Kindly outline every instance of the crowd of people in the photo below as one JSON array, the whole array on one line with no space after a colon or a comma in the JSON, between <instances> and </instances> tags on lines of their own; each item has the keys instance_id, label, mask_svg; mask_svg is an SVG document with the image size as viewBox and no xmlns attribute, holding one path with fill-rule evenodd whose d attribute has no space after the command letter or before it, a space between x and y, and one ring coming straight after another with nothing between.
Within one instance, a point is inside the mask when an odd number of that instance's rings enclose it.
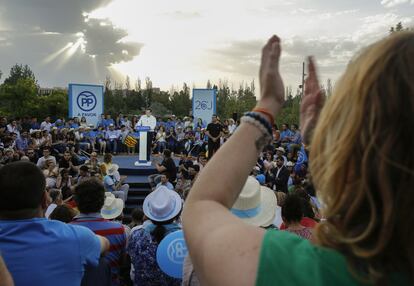
<instances>
[{"instance_id":1,"label":"crowd of people","mask_svg":"<svg viewBox=\"0 0 414 286\"><path fill-rule=\"evenodd\" d=\"M414 266L412 247L413 232L409 225L412 217L413 157L407 155L407 150L414 144L413 137L407 130L414 130L413 69L408 63L413 62L414 34L408 32L391 36L368 48L350 65L337 91L326 104L318 83L314 61L310 58L305 93L301 103L301 126L283 124L280 131L274 124L274 116L279 113L283 103L283 83L279 74L280 38L273 36L263 49L260 73L261 97L256 107L237 122L232 120L222 121L216 116L207 124L189 117L182 121L172 116L164 122L151 120L151 111L147 110L144 119L153 123L153 154L162 156L161 164L153 163L158 173L147 177L152 189L141 207L133 210L130 224L126 224L122 217L129 188L112 159L112 154L134 152L122 147L122 137L111 135L117 133L130 135L143 121L120 114L115 120L103 115L97 126L87 126L83 119L56 120L53 124L48 117L38 127L35 119L9 120L3 117L0 123L0 138L3 151L0 170L0 281L10 285L133 285L306 285L412 285ZM157 253L163 239L183 229L189 253L184 259L182 278L172 277L160 267ZM103 133L100 141L90 135Z\"/></svg>"}]
</instances>

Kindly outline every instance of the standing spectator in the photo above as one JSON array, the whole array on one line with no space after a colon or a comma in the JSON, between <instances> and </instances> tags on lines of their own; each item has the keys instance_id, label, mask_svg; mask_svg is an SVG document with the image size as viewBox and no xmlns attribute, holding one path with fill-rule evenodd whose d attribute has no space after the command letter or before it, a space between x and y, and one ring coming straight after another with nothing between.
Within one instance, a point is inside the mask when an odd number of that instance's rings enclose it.
<instances>
[{"instance_id":1,"label":"standing spectator","mask_svg":"<svg viewBox=\"0 0 414 286\"><path fill-rule=\"evenodd\" d=\"M180 229L180 226L175 222L181 213L182 201L180 197L177 193L170 190L165 187L160 187L145 198L143 208L145 216L151 221L142 228L132 232L131 238L128 244L128 253L131 258L132 264L135 270L135 274L134 285L159 285L172 286L181 284L181 280L172 278L166 275L158 266L156 258L157 247L165 236Z\"/></svg>"},{"instance_id":2,"label":"standing spectator","mask_svg":"<svg viewBox=\"0 0 414 286\"><path fill-rule=\"evenodd\" d=\"M110 246L109 252L105 255L105 259L111 267L112 279L112 285L120 285L119 276L119 272L120 266L125 255L126 239L126 235L122 224L104 219L101 214L101 210L105 202L105 190L101 182L95 178L81 183L75 189L75 193L74 197L78 207L80 214L76 216L70 224L80 225L90 229L96 234L104 236L109 240Z\"/></svg>"},{"instance_id":3,"label":"standing spectator","mask_svg":"<svg viewBox=\"0 0 414 286\"><path fill-rule=\"evenodd\" d=\"M276 158L276 163L274 167L269 171L268 176L270 176L271 177L266 180L271 182L275 191L280 191L286 193L287 193L288 189L288 181L290 174L288 170L284 165L283 158L279 156L277 157Z\"/></svg>"},{"instance_id":4,"label":"standing spectator","mask_svg":"<svg viewBox=\"0 0 414 286\"><path fill-rule=\"evenodd\" d=\"M222 135L222 125L218 122L217 117L218 116L214 115L212 117L212 122L208 124L206 134L208 137L208 158L210 159L219 148L220 146L220 139Z\"/></svg>"},{"instance_id":5,"label":"standing spectator","mask_svg":"<svg viewBox=\"0 0 414 286\"><path fill-rule=\"evenodd\" d=\"M52 123L50 122L50 118L51 117L47 116L44 121L40 124L40 130L47 130L45 131L50 132L52 127Z\"/></svg>"},{"instance_id":6,"label":"standing spectator","mask_svg":"<svg viewBox=\"0 0 414 286\"><path fill-rule=\"evenodd\" d=\"M63 286L70 285L80 285L86 265L98 265L100 254L109 249L108 239L94 235L89 229L65 224L57 221L52 221L43 217L43 213L47 205L47 195L45 191L45 180L40 170L33 163L23 162L16 162L0 168L0 250L16 285L39 285L50 286L59 285Z\"/></svg>"}]
</instances>

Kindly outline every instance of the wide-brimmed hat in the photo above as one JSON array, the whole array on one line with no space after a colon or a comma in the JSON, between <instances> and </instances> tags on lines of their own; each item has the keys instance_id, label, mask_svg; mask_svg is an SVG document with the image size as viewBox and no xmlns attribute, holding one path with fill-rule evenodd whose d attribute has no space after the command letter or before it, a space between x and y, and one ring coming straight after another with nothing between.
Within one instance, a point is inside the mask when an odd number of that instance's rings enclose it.
<instances>
[{"instance_id":1,"label":"wide-brimmed hat","mask_svg":"<svg viewBox=\"0 0 414 286\"><path fill-rule=\"evenodd\" d=\"M247 223L253 225L261 227L266 227L272 224L276 213L277 199L273 191L267 187L261 186L257 180L253 177L249 176L237 200L234 204L231 210L232 213Z\"/></svg>"},{"instance_id":2,"label":"wide-brimmed hat","mask_svg":"<svg viewBox=\"0 0 414 286\"><path fill-rule=\"evenodd\" d=\"M109 168L107 172L108 174L108 175L112 176L113 175L118 171L119 167L117 164L112 164L110 168Z\"/></svg>"},{"instance_id":3,"label":"wide-brimmed hat","mask_svg":"<svg viewBox=\"0 0 414 286\"><path fill-rule=\"evenodd\" d=\"M122 213L124 207L124 203L122 199L117 198L111 193L106 191L105 195L105 199L104 204L101 210L101 214L103 218L108 219L114 219L120 216Z\"/></svg>"},{"instance_id":4,"label":"wide-brimmed hat","mask_svg":"<svg viewBox=\"0 0 414 286\"><path fill-rule=\"evenodd\" d=\"M287 167L291 167L295 166L295 163L291 161L288 161L286 165Z\"/></svg>"},{"instance_id":5,"label":"wide-brimmed hat","mask_svg":"<svg viewBox=\"0 0 414 286\"><path fill-rule=\"evenodd\" d=\"M274 150L278 151L282 151L280 152L285 153L285 149L283 147L279 147Z\"/></svg>"},{"instance_id":6,"label":"wide-brimmed hat","mask_svg":"<svg viewBox=\"0 0 414 286\"><path fill-rule=\"evenodd\" d=\"M143 211L146 217L153 221L160 222L171 220L179 214L182 208L182 200L178 193L174 191L170 190L164 186L160 186L146 197L143 204Z\"/></svg>"}]
</instances>

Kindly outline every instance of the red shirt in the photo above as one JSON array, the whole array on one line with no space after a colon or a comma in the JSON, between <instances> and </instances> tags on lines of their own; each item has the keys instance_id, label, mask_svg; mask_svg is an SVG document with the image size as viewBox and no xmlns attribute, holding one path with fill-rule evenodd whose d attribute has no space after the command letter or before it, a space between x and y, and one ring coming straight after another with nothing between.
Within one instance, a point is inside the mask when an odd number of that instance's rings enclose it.
<instances>
[{"instance_id":1,"label":"red shirt","mask_svg":"<svg viewBox=\"0 0 414 286\"><path fill-rule=\"evenodd\" d=\"M307 217L303 217L300 222L301 225L305 227L313 228L317 223L316 221L312 219ZM283 222L280 227L280 230L283 230L287 228L285 224Z\"/></svg>"}]
</instances>

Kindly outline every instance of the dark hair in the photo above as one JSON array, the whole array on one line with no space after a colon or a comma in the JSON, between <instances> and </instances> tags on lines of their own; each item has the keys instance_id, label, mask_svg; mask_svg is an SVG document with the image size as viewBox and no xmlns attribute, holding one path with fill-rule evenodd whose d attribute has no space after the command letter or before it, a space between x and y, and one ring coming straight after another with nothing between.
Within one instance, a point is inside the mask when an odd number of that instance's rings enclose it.
<instances>
[{"instance_id":1,"label":"dark hair","mask_svg":"<svg viewBox=\"0 0 414 286\"><path fill-rule=\"evenodd\" d=\"M46 186L45 178L41 171L37 166L30 162L18 161L6 165L0 168L0 213L8 212L11 219L14 215L9 212L24 211L30 211L32 212L41 206Z\"/></svg>"},{"instance_id":2,"label":"dark hair","mask_svg":"<svg viewBox=\"0 0 414 286\"><path fill-rule=\"evenodd\" d=\"M104 204L105 196L105 190L103 184L99 180L95 178L90 179L82 182L76 186L74 196L78 208L81 213L94 213L99 212Z\"/></svg>"},{"instance_id":3,"label":"dark hair","mask_svg":"<svg viewBox=\"0 0 414 286\"><path fill-rule=\"evenodd\" d=\"M57 220L66 223L68 223L72 221L76 214L76 213L73 209L66 205L59 205L61 206L57 206L52 212L49 217L49 219L53 220Z\"/></svg>"},{"instance_id":4,"label":"dark hair","mask_svg":"<svg viewBox=\"0 0 414 286\"><path fill-rule=\"evenodd\" d=\"M282 156L278 156L277 155L276 160L279 160L284 161L284 158Z\"/></svg>"},{"instance_id":5,"label":"dark hair","mask_svg":"<svg viewBox=\"0 0 414 286\"><path fill-rule=\"evenodd\" d=\"M88 172L89 170L89 168L87 166L83 165L78 169L81 171Z\"/></svg>"},{"instance_id":6,"label":"dark hair","mask_svg":"<svg viewBox=\"0 0 414 286\"><path fill-rule=\"evenodd\" d=\"M296 187L293 193L299 196L302 200L302 207L303 215L306 217L310 218L315 219L315 214L311 204L309 195L307 194L305 190L302 186L297 186L299 187Z\"/></svg>"},{"instance_id":7,"label":"dark hair","mask_svg":"<svg viewBox=\"0 0 414 286\"><path fill-rule=\"evenodd\" d=\"M49 193L49 195L52 200L52 202L55 202L61 193L60 190L52 189L54 190L50 190Z\"/></svg>"},{"instance_id":8,"label":"dark hair","mask_svg":"<svg viewBox=\"0 0 414 286\"><path fill-rule=\"evenodd\" d=\"M288 194L286 197L281 211L282 217L284 221L289 223L300 222L304 214L303 213L303 203L301 197L296 194Z\"/></svg>"},{"instance_id":9,"label":"dark hair","mask_svg":"<svg viewBox=\"0 0 414 286\"><path fill-rule=\"evenodd\" d=\"M142 209L140 208L135 208L131 213L132 220L135 221L139 222L143 222L144 218L144 214Z\"/></svg>"},{"instance_id":10,"label":"dark hair","mask_svg":"<svg viewBox=\"0 0 414 286\"><path fill-rule=\"evenodd\" d=\"M171 156L171 151L169 149L165 149L163 152L164 156L168 158L172 157Z\"/></svg>"},{"instance_id":11,"label":"dark hair","mask_svg":"<svg viewBox=\"0 0 414 286\"><path fill-rule=\"evenodd\" d=\"M51 151L51 148L48 146L46 146L42 148L42 151L49 150L47 151Z\"/></svg>"},{"instance_id":12,"label":"dark hair","mask_svg":"<svg viewBox=\"0 0 414 286\"><path fill-rule=\"evenodd\" d=\"M163 226L165 225L173 223L174 221L178 216L178 214L176 217L170 220L161 222L152 221L153 224L156 225L156 226L152 232L151 233L152 236L157 244L159 244L165 236L166 234L166 228Z\"/></svg>"},{"instance_id":13,"label":"dark hair","mask_svg":"<svg viewBox=\"0 0 414 286\"><path fill-rule=\"evenodd\" d=\"M106 164L107 163L111 162L112 158L112 154L108 153L107 152L104 156L103 160Z\"/></svg>"}]
</instances>

